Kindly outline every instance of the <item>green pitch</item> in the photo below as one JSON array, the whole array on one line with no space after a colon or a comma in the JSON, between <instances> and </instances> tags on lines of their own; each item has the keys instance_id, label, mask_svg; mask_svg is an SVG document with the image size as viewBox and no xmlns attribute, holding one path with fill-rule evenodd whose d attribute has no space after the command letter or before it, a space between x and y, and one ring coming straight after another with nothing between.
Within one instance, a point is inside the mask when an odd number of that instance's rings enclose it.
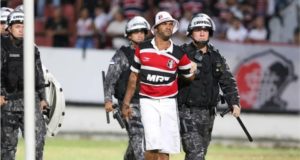
<instances>
[{"instance_id":1,"label":"green pitch","mask_svg":"<svg viewBox=\"0 0 300 160\"><path fill-rule=\"evenodd\" d=\"M80 139L71 139L53 138L49 138L46 142L44 156L44 160L122 160L123 155L126 149L127 141L123 140L102 140ZM219 145L211 145L207 156L207 160L300 160L300 149L274 148L264 148L242 147L227 147ZM18 148L17 156L17 160L24 160L24 143L21 139ZM171 160L184 160L184 154L182 153L180 154L171 156Z\"/></svg>"}]
</instances>

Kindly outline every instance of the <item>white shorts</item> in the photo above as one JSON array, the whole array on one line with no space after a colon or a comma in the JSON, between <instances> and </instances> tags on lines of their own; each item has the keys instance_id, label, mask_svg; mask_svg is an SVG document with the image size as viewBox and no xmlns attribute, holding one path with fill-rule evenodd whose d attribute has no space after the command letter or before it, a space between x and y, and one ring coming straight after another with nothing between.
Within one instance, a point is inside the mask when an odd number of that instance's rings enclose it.
<instances>
[{"instance_id":1,"label":"white shorts","mask_svg":"<svg viewBox=\"0 0 300 160\"><path fill-rule=\"evenodd\" d=\"M144 126L146 150L159 150L160 153L168 153L173 154L180 153L180 141L179 124L179 120L177 107L177 103L175 98L158 99L140 98L141 115L141 119Z\"/></svg>"}]
</instances>

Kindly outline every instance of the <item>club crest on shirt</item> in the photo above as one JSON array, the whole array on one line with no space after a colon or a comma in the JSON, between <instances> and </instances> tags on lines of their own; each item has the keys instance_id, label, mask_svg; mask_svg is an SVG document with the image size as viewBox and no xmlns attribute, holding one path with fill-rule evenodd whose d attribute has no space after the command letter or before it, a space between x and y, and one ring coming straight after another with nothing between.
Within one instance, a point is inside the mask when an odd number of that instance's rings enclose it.
<instances>
[{"instance_id":1,"label":"club crest on shirt","mask_svg":"<svg viewBox=\"0 0 300 160\"><path fill-rule=\"evenodd\" d=\"M168 59L167 66L169 69L175 68L174 67L175 63L174 60L170 59L169 61Z\"/></svg>"}]
</instances>

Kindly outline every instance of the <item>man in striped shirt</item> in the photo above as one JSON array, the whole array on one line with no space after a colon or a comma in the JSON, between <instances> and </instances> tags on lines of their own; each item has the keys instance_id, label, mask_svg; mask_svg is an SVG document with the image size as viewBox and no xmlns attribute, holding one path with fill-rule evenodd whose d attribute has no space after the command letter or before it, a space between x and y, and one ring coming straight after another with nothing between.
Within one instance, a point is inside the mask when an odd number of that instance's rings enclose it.
<instances>
[{"instance_id":1,"label":"man in striped shirt","mask_svg":"<svg viewBox=\"0 0 300 160\"><path fill-rule=\"evenodd\" d=\"M151 32L156 36L151 40L141 43L135 51L134 61L131 67L131 71L125 97L123 101L122 110L124 117L128 120L131 116L130 101L134 93L136 86L140 87L140 102L142 121L145 133L145 144L146 148L145 157L146 160L169 160L169 154L180 153L180 141L179 126L176 97L178 92L177 79L178 73L187 78L188 79L193 79L194 75L195 67L188 58L186 54L182 51L180 47L174 44L170 38L177 30L179 23L167 12L163 11L157 13L155 19L155 25L151 28Z\"/></svg>"}]
</instances>

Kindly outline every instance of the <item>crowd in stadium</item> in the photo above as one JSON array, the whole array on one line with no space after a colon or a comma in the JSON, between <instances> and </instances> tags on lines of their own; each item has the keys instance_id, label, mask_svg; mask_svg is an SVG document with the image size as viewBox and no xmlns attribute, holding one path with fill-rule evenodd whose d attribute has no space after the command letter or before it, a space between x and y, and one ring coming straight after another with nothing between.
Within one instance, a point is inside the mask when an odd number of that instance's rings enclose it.
<instances>
[{"instance_id":1,"label":"crowd in stadium","mask_svg":"<svg viewBox=\"0 0 300 160\"><path fill-rule=\"evenodd\" d=\"M300 45L300 34L299 29L300 17L299 13L300 1L294 0L159 0L90 0L86 1L82 0L35 0L35 26L36 44L44 46L66 47L89 48L118 48L124 44L128 43L124 36L125 25L129 19L137 15L144 16L153 26L155 14L161 10L167 11L180 22L180 29L173 38L176 43L181 44L187 41L186 30L189 22L194 14L202 12L212 16L216 24L217 28L213 38L242 43L274 43ZM1 4L13 8L22 3L22 0L11 0Z\"/></svg>"}]
</instances>

